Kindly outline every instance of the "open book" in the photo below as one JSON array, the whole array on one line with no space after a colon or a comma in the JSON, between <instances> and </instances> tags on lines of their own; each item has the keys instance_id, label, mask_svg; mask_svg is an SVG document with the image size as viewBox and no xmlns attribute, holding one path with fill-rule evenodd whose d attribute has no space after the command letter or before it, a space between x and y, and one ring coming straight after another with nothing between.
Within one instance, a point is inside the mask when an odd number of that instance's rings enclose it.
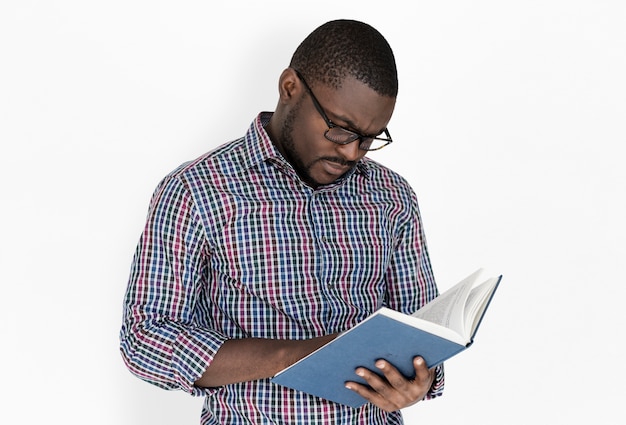
<instances>
[{"instance_id":1,"label":"open book","mask_svg":"<svg viewBox=\"0 0 626 425\"><path fill-rule=\"evenodd\" d=\"M354 392L345 388L345 381L366 382L355 374L356 367L364 367L374 371L378 370L374 365L377 360L386 359L408 378L414 376L413 358L418 355L424 358L429 368L439 364L470 346L486 310L501 280L501 276L480 280L481 268L411 315L407 315L384 307L374 313L357 325L341 334L332 341L272 377L272 382L336 402L355 407L365 404L366 400Z\"/></svg>"}]
</instances>

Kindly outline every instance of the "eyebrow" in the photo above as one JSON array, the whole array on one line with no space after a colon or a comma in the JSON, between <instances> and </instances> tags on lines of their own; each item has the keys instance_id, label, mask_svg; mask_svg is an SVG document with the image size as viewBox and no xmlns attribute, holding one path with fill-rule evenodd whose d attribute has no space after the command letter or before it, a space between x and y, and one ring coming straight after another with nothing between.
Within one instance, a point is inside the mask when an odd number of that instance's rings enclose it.
<instances>
[{"instance_id":1,"label":"eyebrow","mask_svg":"<svg viewBox=\"0 0 626 425\"><path fill-rule=\"evenodd\" d=\"M331 112L331 114L337 118L338 120L347 124L347 127L341 126L339 127L343 127L360 135L360 136L371 137L376 137L382 134L385 130L385 127L377 133L373 134L367 134L357 129L355 124L351 120L341 116L335 114ZM328 118L333 124L338 125L335 121L331 120L329 116ZM328 117L328 112L326 109L325 112Z\"/></svg>"},{"instance_id":2,"label":"eyebrow","mask_svg":"<svg viewBox=\"0 0 626 425\"><path fill-rule=\"evenodd\" d=\"M332 121L328 115L328 110L323 107L304 78L301 74L297 69L293 68L297 76L311 96L316 108L318 108L320 113L329 121L335 125L344 129L355 133L362 137L374 138L382 134L388 128L386 127L374 134L366 134L357 129L355 124L349 119L342 117L331 112L338 120L346 123L348 127L341 126L336 123Z\"/></svg>"}]
</instances>

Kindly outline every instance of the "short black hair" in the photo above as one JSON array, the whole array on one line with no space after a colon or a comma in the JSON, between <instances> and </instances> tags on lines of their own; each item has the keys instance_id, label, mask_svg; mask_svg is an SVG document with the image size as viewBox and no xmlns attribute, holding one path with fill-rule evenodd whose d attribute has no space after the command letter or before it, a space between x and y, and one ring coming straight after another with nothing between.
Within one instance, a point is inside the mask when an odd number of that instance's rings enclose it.
<instances>
[{"instance_id":1,"label":"short black hair","mask_svg":"<svg viewBox=\"0 0 626 425\"><path fill-rule=\"evenodd\" d=\"M379 94L384 96L397 97L398 89L398 80L395 59L392 49L380 32L368 24L353 20L340 19L327 22L314 30L310 35L306 37L296 50L292 57L290 66L304 75L308 82L318 82L333 88L339 88L346 77L351 76L370 87Z\"/></svg>"}]
</instances>

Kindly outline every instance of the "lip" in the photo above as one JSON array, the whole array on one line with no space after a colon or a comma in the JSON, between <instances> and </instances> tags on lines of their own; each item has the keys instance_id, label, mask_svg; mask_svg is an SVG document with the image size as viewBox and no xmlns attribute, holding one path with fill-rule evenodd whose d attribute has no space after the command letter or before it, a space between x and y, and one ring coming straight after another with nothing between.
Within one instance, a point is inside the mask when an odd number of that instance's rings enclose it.
<instances>
[{"instance_id":1,"label":"lip","mask_svg":"<svg viewBox=\"0 0 626 425\"><path fill-rule=\"evenodd\" d=\"M350 170L350 166L344 165L334 162L327 160L322 160L323 167L326 173L335 176L340 176L344 174Z\"/></svg>"}]
</instances>

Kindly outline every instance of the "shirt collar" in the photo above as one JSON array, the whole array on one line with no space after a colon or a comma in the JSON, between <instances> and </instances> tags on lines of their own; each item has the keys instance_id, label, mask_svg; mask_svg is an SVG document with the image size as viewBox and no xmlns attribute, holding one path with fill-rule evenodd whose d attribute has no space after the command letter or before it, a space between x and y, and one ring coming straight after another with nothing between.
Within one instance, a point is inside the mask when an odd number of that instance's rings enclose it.
<instances>
[{"instance_id":1,"label":"shirt collar","mask_svg":"<svg viewBox=\"0 0 626 425\"><path fill-rule=\"evenodd\" d=\"M245 136L245 143L248 162L248 167L253 167L264 161L272 163L282 168L287 168L293 170L293 167L287 162L274 145L266 131L265 126L269 121L273 113L271 112L261 112L256 117ZM354 170L350 172L343 178L339 181L344 181L355 173L360 174L369 179L369 173L368 160L365 158L358 162Z\"/></svg>"}]
</instances>

